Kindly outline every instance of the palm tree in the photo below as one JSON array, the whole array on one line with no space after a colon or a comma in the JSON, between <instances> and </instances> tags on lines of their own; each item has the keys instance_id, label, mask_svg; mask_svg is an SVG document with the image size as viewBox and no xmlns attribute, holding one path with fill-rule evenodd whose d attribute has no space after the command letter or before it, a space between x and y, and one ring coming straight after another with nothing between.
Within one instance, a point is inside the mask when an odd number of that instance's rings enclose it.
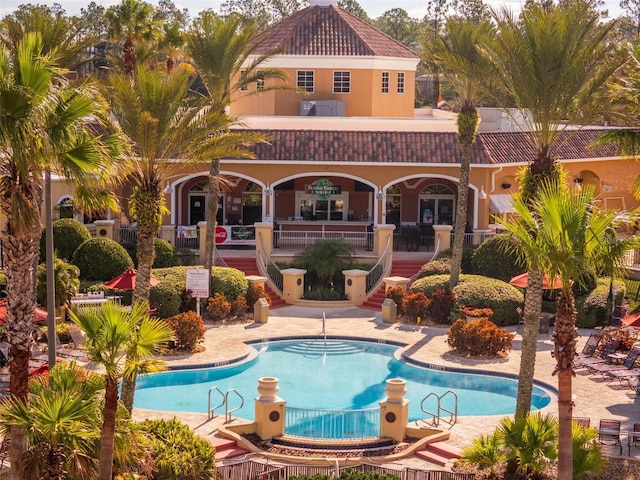
<instances>
[{"instance_id":1,"label":"palm tree","mask_svg":"<svg viewBox=\"0 0 640 480\"><path fill-rule=\"evenodd\" d=\"M89 126L86 119L92 116L94 122L108 131L107 111L99 93L87 83L72 89L60 76L64 71L55 68L52 57L43 52L43 44L38 33L29 33L14 49L0 48L0 156L2 163L0 170L0 208L7 222L0 233L5 252L7 284L7 321L5 327L11 346L10 380L12 395L26 401L27 395L28 365L33 327L32 321L36 302L34 285L35 277L33 269L38 258L44 172L49 169L80 182L92 183L96 174L109 172L117 159L117 142L114 137L98 135ZM21 428L15 427L12 431L10 458L15 461L26 448Z\"/></svg>"},{"instance_id":2,"label":"palm tree","mask_svg":"<svg viewBox=\"0 0 640 480\"><path fill-rule=\"evenodd\" d=\"M480 121L476 105L479 94L479 81L486 81L490 71L490 65L478 49L478 45L490 42L495 33L492 25L488 20L477 23L470 19L459 19L451 18L446 23L443 33L437 36L433 42L425 43L426 55L450 81L462 99L462 106L457 118L458 132L458 140L462 148L461 164L457 197L457 202L451 265L450 288L454 288L458 282L461 269L467 213L467 203L472 146L475 142L478 126Z\"/></svg>"},{"instance_id":3,"label":"palm tree","mask_svg":"<svg viewBox=\"0 0 640 480\"><path fill-rule=\"evenodd\" d=\"M147 2L135 0L123 0L120 4L109 8L104 14L108 24L108 34L110 39L120 41L124 39L123 48L124 74L131 77L134 72L137 58L136 47L141 43L153 41L159 38L161 34L161 21L154 19L154 7Z\"/></svg>"},{"instance_id":4,"label":"palm tree","mask_svg":"<svg viewBox=\"0 0 640 480\"><path fill-rule=\"evenodd\" d=\"M4 435L8 434L12 425L19 425L27 432L29 447L19 458L18 465L20 478L62 480L67 478L67 472L74 478L95 478L97 463L92 456L99 436L101 416L96 399L104 384L101 376L89 372L74 363L68 364L60 363L50 370L48 378L40 376L34 378L30 384L30 395L33 399L28 403L21 399L11 399L4 403L0 409L0 429Z\"/></svg>"},{"instance_id":5,"label":"palm tree","mask_svg":"<svg viewBox=\"0 0 640 480\"><path fill-rule=\"evenodd\" d=\"M286 80L286 75L281 69L260 67L278 51L255 54L262 42L254 39L259 31L253 22L246 23L240 15L230 15L225 20L206 10L194 23L192 27L185 35L185 50L195 66L205 86L211 107L223 111L238 95L250 93L242 91L247 84L261 80ZM210 271L214 261L215 227L218 211L220 160L223 156L211 156L207 191L205 257L204 267ZM270 90L288 88L283 84L266 84L262 91L253 90L251 94ZM255 135L253 142L264 141L265 137ZM246 151L244 157L252 157Z\"/></svg>"},{"instance_id":6,"label":"palm tree","mask_svg":"<svg viewBox=\"0 0 640 480\"><path fill-rule=\"evenodd\" d=\"M151 319L147 316L148 306L146 302L134 303L129 313L117 305L108 304L100 308L89 308L70 313L72 321L85 333L85 347L90 361L105 368L105 394L103 422L101 435L98 480L111 480L113 468L115 429L118 404L118 383L123 378L130 378L135 375L146 374L164 369L164 362L155 356L160 345L165 345L174 335L168 324L160 320Z\"/></svg>"},{"instance_id":7,"label":"palm tree","mask_svg":"<svg viewBox=\"0 0 640 480\"><path fill-rule=\"evenodd\" d=\"M540 185L535 199L528 199L523 195L518 196L514 203L514 210L520 216L511 222L500 221L521 242L528 265L536 265L537 270L551 279L560 278L562 286L557 306L555 329L553 335L554 348L553 355L557 362L553 374L558 376L558 415L559 433L558 478L572 478L572 413L573 409L572 392L573 363L578 335L575 323L576 311L572 286L574 280L581 278L584 273L597 274L605 259L620 269L625 254L639 243L635 238L616 239L615 229L629 218L618 213L598 210L594 205L595 196L592 189L587 188L571 193L566 181L566 175L561 174L559 179L544 182Z\"/></svg>"},{"instance_id":8,"label":"palm tree","mask_svg":"<svg viewBox=\"0 0 640 480\"><path fill-rule=\"evenodd\" d=\"M530 159L529 174L521 185L522 196L527 201L535 199L538 186L545 180L555 176L555 148L562 144L565 126L577 123L588 117L593 110L592 95L601 89L623 61L615 55L616 45L608 40L612 34L613 22L602 22L598 13L586 2L579 0L556 5L530 3L518 18L506 9L494 14L499 32L494 42L482 46L498 76L493 98L502 106L515 108L524 117L523 134L535 151L535 157ZM516 415L526 415L530 410L541 305L542 275L532 264L528 282L524 310L524 327Z\"/></svg>"}]
</instances>

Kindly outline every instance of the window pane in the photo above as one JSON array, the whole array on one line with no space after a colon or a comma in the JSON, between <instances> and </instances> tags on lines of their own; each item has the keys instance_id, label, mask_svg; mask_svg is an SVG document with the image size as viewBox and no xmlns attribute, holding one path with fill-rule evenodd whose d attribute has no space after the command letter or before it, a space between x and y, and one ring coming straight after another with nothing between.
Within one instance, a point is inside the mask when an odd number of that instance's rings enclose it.
<instances>
[{"instance_id":1,"label":"window pane","mask_svg":"<svg viewBox=\"0 0 640 480\"><path fill-rule=\"evenodd\" d=\"M381 88L382 93L389 93L389 72L382 72L382 90Z\"/></svg>"},{"instance_id":2,"label":"window pane","mask_svg":"<svg viewBox=\"0 0 640 480\"><path fill-rule=\"evenodd\" d=\"M334 73L333 92L336 93L350 93L350 71L335 71Z\"/></svg>"},{"instance_id":3,"label":"window pane","mask_svg":"<svg viewBox=\"0 0 640 480\"><path fill-rule=\"evenodd\" d=\"M297 71L297 87L302 89L307 92L314 92L314 71Z\"/></svg>"},{"instance_id":4,"label":"window pane","mask_svg":"<svg viewBox=\"0 0 640 480\"><path fill-rule=\"evenodd\" d=\"M403 72L398 72L397 83L397 93L401 94L405 93L405 73Z\"/></svg>"}]
</instances>

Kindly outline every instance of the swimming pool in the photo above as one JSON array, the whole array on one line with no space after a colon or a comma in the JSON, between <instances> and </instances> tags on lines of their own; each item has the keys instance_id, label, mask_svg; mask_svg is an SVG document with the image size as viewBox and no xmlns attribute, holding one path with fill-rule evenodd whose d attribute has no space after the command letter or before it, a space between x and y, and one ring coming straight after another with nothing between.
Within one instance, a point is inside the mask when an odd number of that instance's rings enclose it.
<instances>
[{"instance_id":1,"label":"swimming pool","mask_svg":"<svg viewBox=\"0 0 640 480\"><path fill-rule=\"evenodd\" d=\"M224 367L169 371L138 378L134 407L166 411L207 413L207 398L209 389L214 386L225 392L233 387L245 400L245 405L235 416L252 420L254 416L253 398L257 397L258 377L275 377L280 380L278 396L286 400L288 406L313 409L350 410L376 407L386 396L385 391L386 379L399 378L406 379L406 396L409 400L409 419L413 421L426 417L419 407L422 399L431 392L441 395L451 389L458 395L459 416L482 415L505 415L514 413L517 393L517 380L485 374L459 373L415 367L395 357L399 346L386 344L333 338L326 341L316 339L269 341L252 345L256 350L249 360ZM550 393L538 386L533 387L532 410L546 407L551 401ZM218 403L215 397L211 403Z\"/></svg>"}]
</instances>

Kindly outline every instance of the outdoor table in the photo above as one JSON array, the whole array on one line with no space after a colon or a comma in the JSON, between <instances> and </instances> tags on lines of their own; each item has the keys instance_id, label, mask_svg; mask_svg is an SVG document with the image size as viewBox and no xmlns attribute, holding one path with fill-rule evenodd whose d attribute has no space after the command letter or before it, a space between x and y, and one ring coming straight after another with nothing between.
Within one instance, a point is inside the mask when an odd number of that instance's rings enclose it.
<instances>
[{"instance_id":1,"label":"outdoor table","mask_svg":"<svg viewBox=\"0 0 640 480\"><path fill-rule=\"evenodd\" d=\"M610 358L611 362L617 364L618 364L622 361L627 358L628 355L625 353L621 353L618 352L614 353L608 354L608 358Z\"/></svg>"}]
</instances>

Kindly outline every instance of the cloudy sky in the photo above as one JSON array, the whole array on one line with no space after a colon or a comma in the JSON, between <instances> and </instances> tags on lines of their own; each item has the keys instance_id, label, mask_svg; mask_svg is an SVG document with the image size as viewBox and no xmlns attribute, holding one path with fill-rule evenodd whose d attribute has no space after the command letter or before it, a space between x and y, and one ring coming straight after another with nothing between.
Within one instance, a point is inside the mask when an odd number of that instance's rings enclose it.
<instances>
[{"instance_id":1,"label":"cloudy sky","mask_svg":"<svg viewBox=\"0 0 640 480\"><path fill-rule=\"evenodd\" d=\"M402 8L415 18L422 18L426 12L426 0L401 0L397 3L386 0L359 0L360 4L369 16L374 18L393 8ZM57 3L61 4L68 14L79 14L81 8L85 7L91 0L59 0L55 2L51 0L0 0L0 17L12 12L18 5L31 3L49 5ZM207 8L218 9L223 0L212 0L208 1L198 0L173 0L179 8L187 8L190 12L192 17L201 10ZM518 12L525 0L484 0L489 5L495 7L506 5ZM610 16L614 17L620 14L619 0L605 0ZM95 0L99 5L110 6L121 2L120 0ZM153 4L158 2L153 0L146 0Z\"/></svg>"}]
</instances>

